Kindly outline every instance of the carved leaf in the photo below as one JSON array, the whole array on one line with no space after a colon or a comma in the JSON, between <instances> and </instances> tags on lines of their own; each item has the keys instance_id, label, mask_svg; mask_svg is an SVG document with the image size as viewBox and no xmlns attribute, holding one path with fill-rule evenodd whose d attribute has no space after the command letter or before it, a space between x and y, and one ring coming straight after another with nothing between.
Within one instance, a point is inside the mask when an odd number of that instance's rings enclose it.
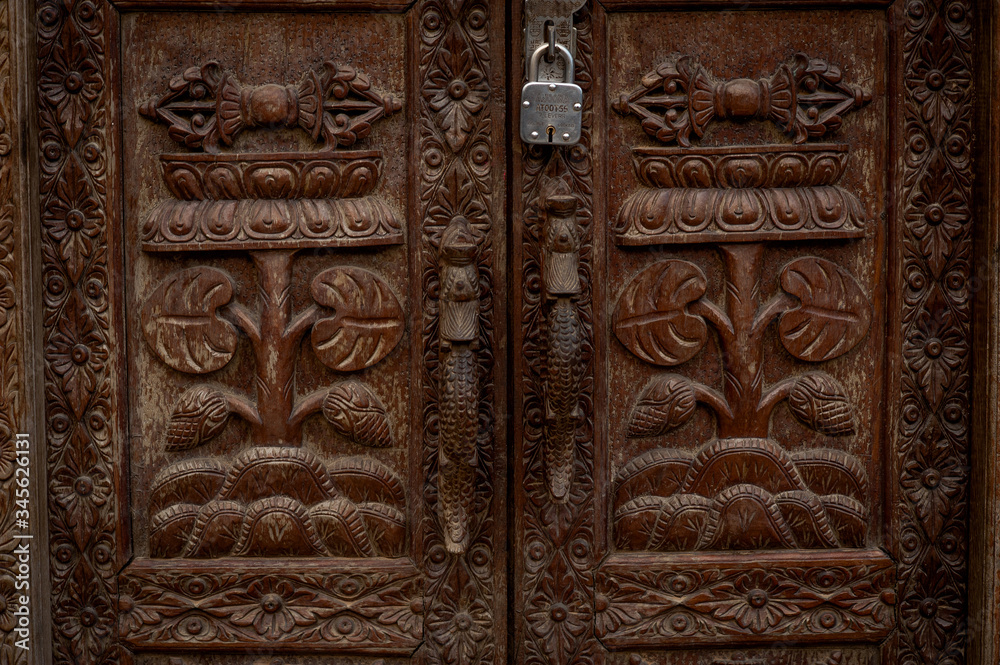
<instances>
[{"instance_id":1,"label":"carved leaf","mask_svg":"<svg viewBox=\"0 0 1000 665\"><path fill-rule=\"evenodd\" d=\"M208 386L196 386L184 392L175 407L167 428L165 449L169 452L183 451L196 447L206 442L221 432L230 414L230 410L225 397L222 393Z\"/></svg>"},{"instance_id":2,"label":"carved leaf","mask_svg":"<svg viewBox=\"0 0 1000 665\"><path fill-rule=\"evenodd\" d=\"M789 353L802 360L813 362L822 362L842 355L854 347L866 334L870 323L871 309L870 302L853 276L841 267L827 260L814 257L808 257L792 261L783 271L780 278L782 289L801 300L799 306L783 314L779 321L778 328L781 341Z\"/></svg>"},{"instance_id":3,"label":"carved leaf","mask_svg":"<svg viewBox=\"0 0 1000 665\"><path fill-rule=\"evenodd\" d=\"M829 435L845 435L855 433L855 421L853 408L842 387L838 381L828 374L817 372L803 375L795 383L788 397L788 403L793 414L807 426L818 432Z\"/></svg>"},{"instance_id":4,"label":"carved leaf","mask_svg":"<svg viewBox=\"0 0 1000 665\"><path fill-rule=\"evenodd\" d=\"M322 362L333 369L345 372L360 370L375 364L385 357L402 338L404 327L402 309L391 289L374 273L356 267L340 267L327 270L317 275L312 284L312 294L315 301L323 306L334 310L334 316L320 320L314 325L311 338L313 347Z\"/></svg>"},{"instance_id":5,"label":"carved leaf","mask_svg":"<svg viewBox=\"0 0 1000 665\"><path fill-rule=\"evenodd\" d=\"M639 398L633 411L628 428L628 437L647 437L658 436L685 423L694 412L696 404L695 395L691 381L685 377L671 374L657 377L648 385Z\"/></svg>"},{"instance_id":6,"label":"carved leaf","mask_svg":"<svg viewBox=\"0 0 1000 665\"><path fill-rule=\"evenodd\" d=\"M705 276L700 268L688 261L668 260L657 263L643 271L628 285L620 298L614 314L614 330L621 343L639 358L656 365L673 366L681 364L692 358L707 341L707 326L702 318L689 312L687 306L704 295L707 284Z\"/></svg>"},{"instance_id":7,"label":"carved leaf","mask_svg":"<svg viewBox=\"0 0 1000 665\"><path fill-rule=\"evenodd\" d=\"M237 333L232 324L218 316L217 311L233 298L232 282L226 274L213 268L199 267L177 271L159 284L142 309L142 327L147 341L157 355L171 368L188 373L202 374L218 370L225 366L233 356L237 341Z\"/></svg>"},{"instance_id":8,"label":"carved leaf","mask_svg":"<svg viewBox=\"0 0 1000 665\"><path fill-rule=\"evenodd\" d=\"M340 434L359 444L374 447L389 447L393 443L389 421L384 406L377 396L361 381L349 380L332 386L323 402L323 413L326 418Z\"/></svg>"}]
</instances>

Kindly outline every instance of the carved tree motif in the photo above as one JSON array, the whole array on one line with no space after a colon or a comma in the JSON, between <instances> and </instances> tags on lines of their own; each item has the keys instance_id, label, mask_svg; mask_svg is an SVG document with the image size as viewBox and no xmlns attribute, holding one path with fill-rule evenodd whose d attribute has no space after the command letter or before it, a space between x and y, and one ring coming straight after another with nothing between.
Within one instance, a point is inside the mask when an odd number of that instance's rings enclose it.
<instances>
[{"instance_id":1,"label":"carved tree motif","mask_svg":"<svg viewBox=\"0 0 1000 665\"><path fill-rule=\"evenodd\" d=\"M705 297L706 277L696 265L675 258L657 263L642 272L625 288L613 316L614 330L620 341L637 356L656 365L677 366L691 359L707 342L707 324L716 328L725 376L723 393L684 377L668 375L655 378L638 400L629 427L629 436L655 436L684 423L699 402L708 407L717 417L719 441L690 458L682 454L635 459L619 475L619 500L616 524L618 544L626 549L732 549L863 546L867 497L842 490L829 494L818 493L800 474L796 460L767 438L771 413L785 399L802 423L826 435L853 434L854 414L842 386L829 374L813 372L763 388L764 331L776 319L780 341L797 358L818 363L847 353L867 334L871 305L852 275L830 261L811 256L794 260L780 273L782 291L761 306L758 285L764 248L761 244L720 245L727 272L726 312ZM838 472L861 483L862 467L851 459L837 464ZM621 490L625 485L642 489L645 480L668 473L676 482L656 482L649 493ZM737 510L753 516L738 534L727 531Z\"/></svg>"},{"instance_id":2,"label":"carved tree motif","mask_svg":"<svg viewBox=\"0 0 1000 665\"><path fill-rule=\"evenodd\" d=\"M308 72L297 88L269 85L245 89L213 62L171 81L170 92L140 109L148 118L169 124L171 137L187 146L215 151L219 142L229 145L241 130L253 128L300 127L329 149L319 153L227 155L170 155L162 158L164 179L174 196L155 209L144 227L144 250L155 252L223 249L247 252L257 269L259 312L252 312L234 297L233 279L218 269L202 266L175 271L155 288L142 309L142 330L154 353L173 370L207 375L228 365L243 333L256 364L253 398L226 387L204 384L187 389L176 406L167 427L167 450L178 451L201 446L220 433L232 414L249 422L254 447L229 467L213 460L180 462L161 471L153 492L164 499L154 502L150 531L152 554L163 557L280 556L397 556L406 540L402 491L391 501L383 488L401 484L394 474L371 459L339 460L332 470L305 451L285 447L301 445L303 421L320 411L338 433L356 444L383 447L394 445L385 406L371 388L357 380L342 381L299 397L295 389L296 358L307 333L318 360L339 373L356 372L380 362L401 340L405 327L401 305L388 285L373 272L350 266L331 267L314 276L310 291L314 303L297 314L292 311L293 259L300 249L327 244L377 245L402 241L393 213L370 194L379 176L380 153L331 150L366 137L373 121L400 109L398 101L371 93L369 81L349 67L327 63L323 72ZM334 479L342 473L352 480L343 488Z\"/></svg>"}]
</instances>

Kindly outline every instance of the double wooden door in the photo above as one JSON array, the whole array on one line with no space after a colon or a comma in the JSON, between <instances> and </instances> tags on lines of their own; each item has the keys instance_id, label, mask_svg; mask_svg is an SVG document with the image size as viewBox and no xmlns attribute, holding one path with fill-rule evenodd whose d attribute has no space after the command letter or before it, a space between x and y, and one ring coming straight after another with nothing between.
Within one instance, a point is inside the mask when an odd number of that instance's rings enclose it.
<instances>
[{"instance_id":1,"label":"double wooden door","mask_svg":"<svg viewBox=\"0 0 1000 665\"><path fill-rule=\"evenodd\" d=\"M481 0L242 0L43 0L29 10L2 0L8 29L27 17L34 42L7 62L7 80L33 80L36 98L7 86L8 117L29 119L22 133L6 122L4 187L17 203L2 221L3 273L17 288L2 304L10 436L37 423L40 585L37 646L51 662L160 665L360 663L706 665L845 665L961 663L966 649L972 252L973 16L970 1L685 3L668 0L607 0L589 3ZM518 138L525 53L544 41L546 17L572 54L573 79L583 89L582 140L574 146L527 145ZM4 663L29 657L13 647L14 623L4 623ZM561 79L565 62L542 60L541 79Z\"/></svg>"}]
</instances>

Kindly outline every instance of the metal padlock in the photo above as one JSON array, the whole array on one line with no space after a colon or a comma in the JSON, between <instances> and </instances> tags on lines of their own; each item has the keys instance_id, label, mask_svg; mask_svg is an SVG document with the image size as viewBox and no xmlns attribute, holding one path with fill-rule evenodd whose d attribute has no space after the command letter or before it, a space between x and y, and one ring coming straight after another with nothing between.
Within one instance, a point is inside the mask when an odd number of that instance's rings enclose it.
<instances>
[{"instance_id":1,"label":"metal padlock","mask_svg":"<svg viewBox=\"0 0 1000 665\"><path fill-rule=\"evenodd\" d=\"M529 63L528 80L522 90L520 124L521 140L532 144L573 145L579 142L581 136L583 97L582 88L573 82L574 72L573 56L565 46L555 43L554 48L558 56L562 57L566 65L564 82L537 82L539 61L550 47L550 43L544 43L535 50Z\"/></svg>"}]
</instances>

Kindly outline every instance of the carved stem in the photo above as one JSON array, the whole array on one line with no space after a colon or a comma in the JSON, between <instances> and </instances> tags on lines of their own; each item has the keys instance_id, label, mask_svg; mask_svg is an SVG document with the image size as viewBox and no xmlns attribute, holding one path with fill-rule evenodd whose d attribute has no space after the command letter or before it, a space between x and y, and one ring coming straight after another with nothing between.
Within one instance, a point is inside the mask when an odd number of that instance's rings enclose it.
<instances>
[{"instance_id":1,"label":"carved stem","mask_svg":"<svg viewBox=\"0 0 1000 665\"><path fill-rule=\"evenodd\" d=\"M763 396L758 407L758 417L766 423L769 421L771 413L776 405L788 397L798 378L794 378L787 378L772 386Z\"/></svg>"},{"instance_id":2,"label":"carved stem","mask_svg":"<svg viewBox=\"0 0 1000 665\"><path fill-rule=\"evenodd\" d=\"M329 392L329 389L321 389L312 392L302 399L297 401L288 420L290 429L298 430L307 417L322 410L324 400Z\"/></svg>"},{"instance_id":3,"label":"carved stem","mask_svg":"<svg viewBox=\"0 0 1000 665\"><path fill-rule=\"evenodd\" d=\"M712 409L719 421L720 427L729 426L733 418L733 413L725 398L721 394L707 386L698 382L692 382L692 385L696 400Z\"/></svg>"},{"instance_id":4,"label":"carved stem","mask_svg":"<svg viewBox=\"0 0 1000 665\"><path fill-rule=\"evenodd\" d=\"M316 321L320 318L322 311L317 305L313 304L304 310L293 319L286 330L283 336L287 343L291 345L293 349L298 347L300 341L303 335L308 332Z\"/></svg>"},{"instance_id":5,"label":"carved stem","mask_svg":"<svg viewBox=\"0 0 1000 665\"><path fill-rule=\"evenodd\" d=\"M727 284L727 312L735 333L731 341L722 336L725 398L733 411L732 421L719 420L719 434L721 438L741 436L767 437L768 421L758 413L763 381L763 349L758 335L754 335L754 326L760 301L759 285L764 247L762 243L719 245L725 263Z\"/></svg>"},{"instance_id":6,"label":"carved stem","mask_svg":"<svg viewBox=\"0 0 1000 665\"><path fill-rule=\"evenodd\" d=\"M292 426L290 422L294 399L294 364L296 347L286 335L291 319L291 270L294 251L265 250L250 253L259 273L260 319L260 340L254 347L256 362L257 409L260 415L260 424L254 427L254 437L257 445L300 445L300 428Z\"/></svg>"},{"instance_id":7,"label":"carved stem","mask_svg":"<svg viewBox=\"0 0 1000 665\"><path fill-rule=\"evenodd\" d=\"M258 324L254 317L245 306L237 302L233 302L226 307L225 312L234 324L247 335L252 345L256 348L260 343L260 329Z\"/></svg>"},{"instance_id":8,"label":"carved stem","mask_svg":"<svg viewBox=\"0 0 1000 665\"><path fill-rule=\"evenodd\" d=\"M258 426L261 422L259 414L256 407L243 397L226 392L222 392L228 407L231 412L237 414L252 426Z\"/></svg>"}]
</instances>

